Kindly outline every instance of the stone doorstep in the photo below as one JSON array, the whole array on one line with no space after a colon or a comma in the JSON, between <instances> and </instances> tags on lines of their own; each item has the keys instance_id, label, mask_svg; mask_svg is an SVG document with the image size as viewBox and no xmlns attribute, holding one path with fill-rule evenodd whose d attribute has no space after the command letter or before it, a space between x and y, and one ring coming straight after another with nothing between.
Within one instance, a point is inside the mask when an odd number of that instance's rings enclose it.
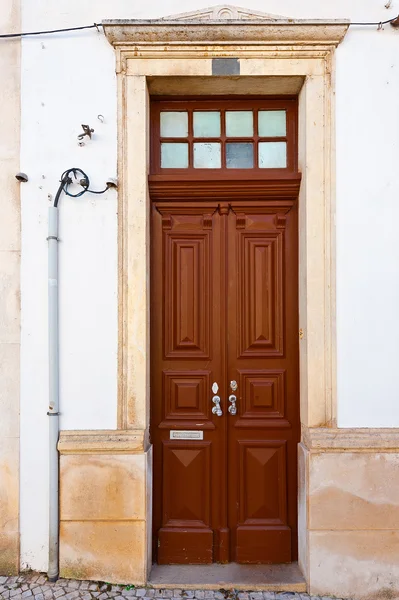
<instances>
[{"instance_id":1,"label":"stone doorstep","mask_svg":"<svg viewBox=\"0 0 399 600\"><path fill-rule=\"evenodd\" d=\"M228 591L253 592L260 591L282 593L298 593L302 594L306 593L306 583L297 582L299 583L268 583L248 585L248 583L230 582L221 582L217 585L210 583L185 583L184 586L180 583L155 583L150 581L148 584L149 589L163 589L167 590L171 589L190 590L210 590L217 592L221 589Z\"/></svg>"},{"instance_id":2,"label":"stone doorstep","mask_svg":"<svg viewBox=\"0 0 399 600\"><path fill-rule=\"evenodd\" d=\"M306 583L297 563L278 565L242 565L231 563L224 565L215 563L210 565L154 565L151 571L148 584L153 588L158 589L212 590L260 591L306 593Z\"/></svg>"},{"instance_id":3,"label":"stone doorstep","mask_svg":"<svg viewBox=\"0 0 399 600\"><path fill-rule=\"evenodd\" d=\"M175 595L171 590L179 591L183 597L201 599L211 597L211 592L217 593L217 599L222 591L227 597L238 592L247 592L254 596L258 592L286 593L288 597L306 593L306 583L297 563L282 565L240 565L231 562L230 564L192 565L153 565L149 580L145 586L135 585L129 586L90 581L81 581L70 579L60 579L54 583L49 583L45 574L31 572L15 577L0 577L1 588L0 598L5 598L6 591L15 595L20 593L27 597L30 589L34 596L43 594L46 600L50 600L50 595L56 600L59 596L62 600L59 590L65 589L65 594L73 595L77 598L91 592L93 596L105 595L109 598L122 595L142 597L146 597L149 590L158 598L162 597L161 590L165 590L165 597L170 598Z\"/></svg>"}]
</instances>

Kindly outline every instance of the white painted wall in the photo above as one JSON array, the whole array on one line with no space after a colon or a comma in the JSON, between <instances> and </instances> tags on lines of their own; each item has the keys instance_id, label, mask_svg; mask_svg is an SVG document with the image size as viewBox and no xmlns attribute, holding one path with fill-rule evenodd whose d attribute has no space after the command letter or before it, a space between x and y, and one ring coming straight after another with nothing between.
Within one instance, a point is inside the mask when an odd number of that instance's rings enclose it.
<instances>
[{"instance_id":1,"label":"white painted wall","mask_svg":"<svg viewBox=\"0 0 399 600\"><path fill-rule=\"evenodd\" d=\"M339 49L337 75L337 310L338 336L338 425L345 427L399 427L399 238L396 225L399 218L399 118L398 104L399 92L399 32L391 29L383 32L369 30L351 34ZM395 8L399 13L399 2Z\"/></svg>"},{"instance_id":2,"label":"white painted wall","mask_svg":"<svg viewBox=\"0 0 399 600\"><path fill-rule=\"evenodd\" d=\"M384 30L352 28L337 52L337 258L338 426L399 426L399 318L399 238L395 229L399 214L399 110L399 33L388 26ZM21 168L29 174L30 182L22 186L22 328L21 431L21 557L23 566L45 571L47 558L47 313L47 220L48 194L55 194L61 173L72 165L85 169L95 189L103 189L105 178L116 174L116 88L113 51L101 33L90 31L24 39L22 61L22 113ZM62 197L60 234L61 424L62 429L116 428L117 352L117 204L115 190L101 196L86 195L78 200ZM127 0L58 0L22 0L22 27L24 31L83 25L107 18L150 18L207 7L211 0L163 0L138 3ZM384 9L385 0L335 0L334 4L315 0L240 0L239 4L258 10L299 18L327 18L344 17L364 21L389 19L399 14L399 0L394 0L391 10ZM81 148L76 144L81 123L87 123L95 129L94 138ZM99 112L106 117L103 125L96 119Z\"/></svg>"},{"instance_id":3,"label":"white painted wall","mask_svg":"<svg viewBox=\"0 0 399 600\"><path fill-rule=\"evenodd\" d=\"M20 139L20 40L2 40L0 44L0 185L1 192L0 201L0 572L6 573L18 568L19 520L19 410L20 391L19 387L20 361L20 254L21 247L20 220L20 186L14 176L19 169ZM13 0L3 0L0 12L0 34L21 31L19 5Z\"/></svg>"}]
</instances>

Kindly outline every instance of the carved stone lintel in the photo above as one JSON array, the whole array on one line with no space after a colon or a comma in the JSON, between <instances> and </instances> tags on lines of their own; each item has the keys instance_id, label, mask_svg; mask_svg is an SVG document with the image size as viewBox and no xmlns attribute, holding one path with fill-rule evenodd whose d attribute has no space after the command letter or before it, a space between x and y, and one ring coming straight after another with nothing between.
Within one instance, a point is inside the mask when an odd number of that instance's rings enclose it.
<instances>
[{"instance_id":1,"label":"carved stone lintel","mask_svg":"<svg viewBox=\"0 0 399 600\"><path fill-rule=\"evenodd\" d=\"M248 9L226 4L227 5L218 5L195 11L166 16L160 20L187 21L231 20L250 20L257 19L261 20L265 19L270 20L284 20L286 17L278 15L251 10Z\"/></svg>"},{"instance_id":2,"label":"carved stone lintel","mask_svg":"<svg viewBox=\"0 0 399 600\"><path fill-rule=\"evenodd\" d=\"M220 5L197 11L172 15L158 19L129 19L103 20L102 24L106 36L110 43L116 46L120 45L125 48L130 45L137 48L140 44L178 42L190 46L198 42L214 42L226 44L248 41L252 44L271 44L302 43L338 45L343 38L349 26L349 21L345 19L323 20L303 20L284 17L229 5Z\"/></svg>"}]
</instances>

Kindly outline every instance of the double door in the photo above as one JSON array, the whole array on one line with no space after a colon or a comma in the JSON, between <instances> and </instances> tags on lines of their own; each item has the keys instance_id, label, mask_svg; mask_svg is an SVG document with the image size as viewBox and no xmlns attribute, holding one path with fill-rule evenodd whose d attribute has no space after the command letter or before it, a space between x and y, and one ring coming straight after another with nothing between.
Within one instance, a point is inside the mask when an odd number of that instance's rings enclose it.
<instances>
[{"instance_id":1,"label":"double door","mask_svg":"<svg viewBox=\"0 0 399 600\"><path fill-rule=\"evenodd\" d=\"M240 563L285 563L297 558L297 444L299 440L297 215L296 204L288 200L264 201L198 202L161 202L152 204L151 309L151 439L154 448L153 529L155 560L159 563L204 563L233 561Z\"/></svg>"}]
</instances>

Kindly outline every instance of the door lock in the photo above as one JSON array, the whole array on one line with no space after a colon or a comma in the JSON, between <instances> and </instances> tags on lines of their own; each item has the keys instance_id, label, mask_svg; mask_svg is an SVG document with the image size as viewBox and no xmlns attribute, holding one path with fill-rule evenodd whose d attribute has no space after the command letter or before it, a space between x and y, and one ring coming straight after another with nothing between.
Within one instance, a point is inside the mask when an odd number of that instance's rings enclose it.
<instances>
[{"instance_id":1,"label":"door lock","mask_svg":"<svg viewBox=\"0 0 399 600\"><path fill-rule=\"evenodd\" d=\"M229 396L229 401L231 404L228 408L229 413L232 415L236 415L237 411L236 403L237 399L235 395L233 394Z\"/></svg>"},{"instance_id":2,"label":"door lock","mask_svg":"<svg viewBox=\"0 0 399 600\"><path fill-rule=\"evenodd\" d=\"M215 405L212 409L212 413L217 415L218 417L222 416L223 413L221 408L220 405L220 397L216 395L214 396L213 396L212 400Z\"/></svg>"},{"instance_id":3,"label":"door lock","mask_svg":"<svg viewBox=\"0 0 399 600\"><path fill-rule=\"evenodd\" d=\"M229 413L233 416L237 414L237 405L236 407L237 398L235 394L231 394L229 397L230 406L228 408ZM237 391L238 386L237 382L233 379L230 383L230 387L233 392Z\"/></svg>"},{"instance_id":4,"label":"door lock","mask_svg":"<svg viewBox=\"0 0 399 600\"><path fill-rule=\"evenodd\" d=\"M219 388L217 383L215 381L212 386L212 391L214 395L212 398L212 402L216 405L212 407L212 413L217 415L219 418L223 414L222 410L220 406L220 396L216 395Z\"/></svg>"}]
</instances>

